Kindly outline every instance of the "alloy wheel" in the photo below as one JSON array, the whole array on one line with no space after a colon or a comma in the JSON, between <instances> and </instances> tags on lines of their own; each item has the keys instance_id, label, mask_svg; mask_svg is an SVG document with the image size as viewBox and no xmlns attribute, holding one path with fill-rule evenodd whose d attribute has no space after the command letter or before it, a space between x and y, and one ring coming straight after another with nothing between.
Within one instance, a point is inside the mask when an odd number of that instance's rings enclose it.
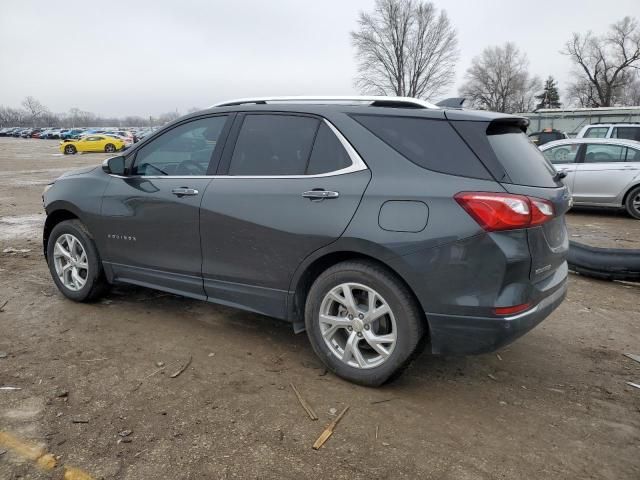
<instances>
[{"instance_id":1,"label":"alloy wheel","mask_svg":"<svg viewBox=\"0 0 640 480\"><path fill-rule=\"evenodd\" d=\"M87 282L89 270L86 252L82 244L74 235L68 234L63 234L55 242L53 255L56 274L63 285L70 290L75 291L81 290Z\"/></svg>"},{"instance_id":2,"label":"alloy wheel","mask_svg":"<svg viewBox=\"0 0 640 480\"><path fill-rule=\"evenodd\" d=\"M397 329L395 317L389 305L381 295L373 289L365 285L356 283L343 283L331 289L325 296L320 307L319 321L321 334L331 353L344 363L352 367L364 369L378 367L389 358L395 347L397 339Z\"/></svg>"},{"instance_id":3,"label":"alloy wheel","mask_svg":"<svg viewBox=\"0 0 640 480\"><path fill-rule=\"evenodd\" d=\"M636 195L633 198L631 202L632 206L632 207L639 216L640 214L640 191L638 191Z\"/></svg>"}]
</instances>

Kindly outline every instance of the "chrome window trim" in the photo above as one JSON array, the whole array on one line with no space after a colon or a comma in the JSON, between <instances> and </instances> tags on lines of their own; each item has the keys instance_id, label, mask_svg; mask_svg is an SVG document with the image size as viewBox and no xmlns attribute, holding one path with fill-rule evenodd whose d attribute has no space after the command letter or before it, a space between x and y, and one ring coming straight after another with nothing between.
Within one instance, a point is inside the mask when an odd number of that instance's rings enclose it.
<instances>
[{"instance_id":1,"label":"chrome window trim","mask_svg":"<svg viewBox=\"0 0 640 480\"><path fill-rule=\"evenodd\" d=\"M304 175L257 175L245 176L223 175L180 175L182 176L158 175L153 176L139 175L124 176L109 174L113 177L120 178L170 179L210 179L214 178L225 179L310 179L337 176L367 170L368 168L365 162L340 131L330 122L326 119L323 120L339 140L352 162L350 166L337 170L320 174Z\"/></svg>"}]
</instances>

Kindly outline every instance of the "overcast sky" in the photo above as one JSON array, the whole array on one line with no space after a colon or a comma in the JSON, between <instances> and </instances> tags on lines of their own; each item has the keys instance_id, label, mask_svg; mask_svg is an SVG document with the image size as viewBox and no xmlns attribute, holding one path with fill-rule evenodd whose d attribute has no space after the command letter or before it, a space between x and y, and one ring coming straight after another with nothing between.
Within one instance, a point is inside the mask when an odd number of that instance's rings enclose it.
<instances>
[{"instance_id":1,"label":"overcast sky","mask_svg":"<svg viewBox=\"0 0 640 480\"><path fill-rule=\"evenodd\" d=\"M352 85L357 65L348 33L355 28L358 11L372 9L373 0L158 0L152 1L112 0L101 2L66 0L62 2L21 0L6 2L0 10L0 105L17 107L25 96L33 95L54 112L64 112L73 107L106 115L154 115L176 109L182 113L193 106L206 107L220 100L259 95L341 95L357 93ZM563 89L570 70L568 59L557 53L573 31L605 31L609 25L627 15L640 17L640 0L572 0L515 2L511 0L435 0L437 7L446 9L458 33L461 55L456 71L457 81L447 96L454 96L472 59L486 46L513 41L529 56L531 72L542 77L555 75Z\"/></svg>"}]
</instances>

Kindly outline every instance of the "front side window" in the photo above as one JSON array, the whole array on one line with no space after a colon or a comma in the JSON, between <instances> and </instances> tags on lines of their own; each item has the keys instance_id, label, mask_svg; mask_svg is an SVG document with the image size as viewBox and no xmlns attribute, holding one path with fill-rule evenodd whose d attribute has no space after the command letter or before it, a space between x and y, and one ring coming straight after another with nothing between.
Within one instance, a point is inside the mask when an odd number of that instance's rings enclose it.
<instances>
[{"instance_id":1,"label":"front side window","mask_svg":"<svg viewBox=\"0 0 640 480\"><path fill-rule=\"evenodd\" d=\"M304 175L306 170L315 136L320 122L316 118L289 115L251 114L245 117L238 136L231 160L228 174L235 176L273 176Z\"/></svg>"},{"instance_id":2,"label":"front side window","mask_svg":"<svg viewBox=\"0 0 640 480\"><path fill-rule=\"evenodd\" d=\"M597 144L586 144L584 163L600 163L621 162L625 162L626 151L625 147L615 145Z\"/></svg>"},{"instance_id":3,"label":"front side window","mask_svg":"<svg viewBox=\"0 0 640 480\"><path fill-rule=\"evenodd\" d=\"M132 174L147 176L163 176L206 175L209 163L219 137L227 120L227 116L217 116L195 120L178 126L162 134L140 149L136 154Z\"/></svg>"},{"instance_id":4,"label":"front side window","mask_svg":"<svg viewBox=\"0 0 640 480\"><path fill-rule=\"evenodd\" d=\"M578 151L579 151L579 144L573 144L569 145L562 145L558 146L548 149L543 152L544 156L553 164L560 164L575 163Z\"/></svg>"},{"instance_id":5,"label":"front side window","mask_svg":"<svg viewBox=\"0 0 640 480\"><path fill-rule=\"evenodd\" d=\"M588 129L587 130L584 135L584 138L605 138L608 131L608 127L592 127Z\"/></svg>"}]
</instances>

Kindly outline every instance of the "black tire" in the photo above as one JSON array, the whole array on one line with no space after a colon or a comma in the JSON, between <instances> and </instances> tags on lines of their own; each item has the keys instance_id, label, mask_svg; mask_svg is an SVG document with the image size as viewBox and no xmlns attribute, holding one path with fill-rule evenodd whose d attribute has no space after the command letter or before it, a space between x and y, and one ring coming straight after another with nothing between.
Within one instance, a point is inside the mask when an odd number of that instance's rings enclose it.
<instances>
[{"instance_id":1,"label":"black tire","mask_svg":"<svg viewBox=\"0 0 640 480\"><path fill-rule=\"evenodd\" d=\"M75 154L77 151L77 149L72 145L66 145L64 148L64 154Z\"/></svg>"},{"instance_id":2,"label":"black tire","mask_svg":"<svg viewBox=\"0 0 640 480\"><path fill-rule=\"evenodd\" d=\"M79 302L85 302L97 299L108 291L109 285L106 280L99 255L94 242L90 234L82 222L76 219L61 222L54 227L49 236L47 246L47 261L51 275L56 285L63 295L72 300ZM71 234L79 241L86 254L88 267L87 271L86 282L82 288L78 290L72 290L65 286L56 273L56 269L54 261L54 249L56 240L65 234Z\"/></svg>"},{"instance_id":3,"label":"black tire","mask_svg":"<svg viewBox=\"0 0 640 480\"><path fill-rule=\"evenodd\" d=\"M109 143L105 145L105 152L108 153L112 153L116 152L116 148L114 144Z\"/></svg>"},{"instance_id":4,"label":"black tire","mask_svg":"<svg viewBox=\"0 0 640 480\"><path fill-rule=\"evenodd\" d=\"M625 208L628 214L634 218L640 220L640 185L634 188L627 194L625 204Z\"/></svg>"},{"instance_id":5,"label":"black tire","mask_svg":"<svg viewBox=\"0 0 640 480\"><path fill-rule=\"evenodd\" d=\"M315 352L327 368L342 378L361 385L376 387L398 377L420 351L424 344L425 330L425 319L415 299L406 286L391 272L375 262L357 260L339 263L326 270L315 280L308 294L305 309L305 321L308 338ZM396 344L390 355L381 365L370 368L358 368L345 363L329 349L322 336L319 318L322 301L330 290L344 283L358 283L373 289L382 296L393 312L396 324Z\"/></svg>"}]
</instances>

